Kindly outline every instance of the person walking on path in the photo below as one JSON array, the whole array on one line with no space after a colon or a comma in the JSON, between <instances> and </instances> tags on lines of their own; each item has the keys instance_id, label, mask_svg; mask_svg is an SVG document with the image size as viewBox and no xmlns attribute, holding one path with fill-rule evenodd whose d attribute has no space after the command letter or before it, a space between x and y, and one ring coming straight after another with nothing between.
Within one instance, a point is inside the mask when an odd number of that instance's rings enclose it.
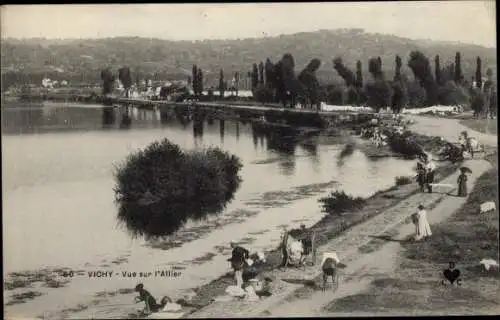
<instances>
[{"instance_id":1,"label":"person walking on path","mask_svg":"<svg viewBox=\"0 0 500 320\"><path fill-rule=\"evenodd\" d=\"M417 241L427 237L431 236L432 234L429 223L427 219L427 213L424 206L423 205L419 205L415 220L417 221L416 226L416 231L415 240Z\"/></svg>"},{"instance_id":2,"label":"person walking on path","mask_svg":"<svg viewBox=\"0 0 500 320\"><path fill-rule=\"evenodd\" d=\"M434 162L433 163L432 158L430 154L426 154L425 159L425 172L426 170L425 179L425 184L429 193L432 193L432 184L434 183L436 166Z\"/></svg>"},{"instance_id":3,"label":"person walking on path","mask_svg":"<svg viewBox=\"0 0 500 320\"><path fill-rule=\"evenodd\" d=\"M424 186L425 188L425 184L426 172L424 166L421 162L417 162L417 182L420 188L420 191L423 192L425 191Z\"/></svg>"},{"instance_id":4,"label":"person walking on path","mask_svg":"<svg viewBox=\"0 0 500 320\"><path fill-rule=\"evenodd\" d=\"M465 197L468 195L467 184L467 178L468 180L466 173L469 171L471 171L467 169L469 168L464 167L460 168L461 173L458 178L457 180L458 186L458 196L461 197Z\"/></svg>"}]
</instances>

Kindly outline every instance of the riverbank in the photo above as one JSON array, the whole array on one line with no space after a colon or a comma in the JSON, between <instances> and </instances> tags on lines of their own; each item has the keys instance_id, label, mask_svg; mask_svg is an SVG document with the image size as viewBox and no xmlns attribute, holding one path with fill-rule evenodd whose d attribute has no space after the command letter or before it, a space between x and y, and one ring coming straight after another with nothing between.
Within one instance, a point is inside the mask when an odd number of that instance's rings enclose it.
<instances>
[{"instance_id":1,"label":"riverbank","mask_svg":"<svg viewBox=\"0 0 500 320\"><path fill-rule=\"evenodd\" d=\"M94 316L99 313L100 313L100 317L107 317L106 314L114 318L127 316L123 314L130 310L133 311L141 306L137 305L134 306L131 302L134 294L132 293L124 293L128 290L119 290L116 293L115 289L119 289L121 287L112 288L107 284L101 288L102 287L96 288L101 284L94 286L94 284L85 289L90 289L89 292L95 292L101 290L106 290L103 295L99 294L99 298L95 297L102 300L101 304L95 308L93 307L91 299L78 301L79 302L89 303L89 309L85 312L78 312L77 309L82 309L86 306L80 306L75 307L77 303L73 304L70 301L73 298L69 297L63 297L68 294L71 290L72 294L74 293L82 292L85 290L80 290L76 289L81 287L75 283L75 285L70 286L66 289L49 289L51 298L41 301L44 297L39 298L35 298L35 301L28 303L24 306L19 304L17 309L12 307L11 309L13 313L13 310L18 310L22 312L17 315L24 313L25 312L29 313L29 311L24 311L30 309L32 304L44 305L47 309L39 308L39 310L46 310L50 307L54 307L60 303L56 302L53 303L48 300L52 299L56 299L62 296L63 300L53 300L56 301L69 301L64 305L61 304L61 308L67 308L66 313L57 318L61 318L76 317L85 318ZM108 313L108 311L95 313L95 310L102 305L103 309L107 304L114 303L112 302L118 303L129 302L129 307L125 308L124 306L112 307L108 307L114 309L115 313L113 314ZM313 198L308 204L308 206L302 206L300 210L299 207L292 207L297 209L297 211L307 212L315 211L319 211L318 203ZM162 284L163 288L159 287L151 290L152 293L161 297L161 294L166 292L167 288L171 289L171 284ZM192 247L186 246L183 248L187 251L191 251L200 253L205 252L209 252L199 247ZM164 252L156 250L155 255L158 254L155 262L153 259L153 263L162 261L162 256L171 252ZM126 287L135 285L135 281L132 280L128 283L121 282L119 285L125 287ZM223 272L225 268L223 267L218 269L213 275L215 277L219 276ZM282 194L287 192L289 190L281 188L285 185L281 184L277 186L277 190L282 189ZM205 267L205 270L198 270L198 275L204 274L210 272L206 269L209 267ZM176 299L182 296L182 294L172 293L172 298ZM189 275L189 278L185 278L187 282L190 279L197 279L197 275ZM230 237L223 242L216 244L224 246L227 245L227 241L233 237ZM202 281L191 281L191 286L201 282ZM285 211L280 213L286 213L293 214L295 213ZM127 266L125 263L125 267L129 269L134 267ZM208 241L209 240L205 241L213 244L212 240ZM149 266L152 260L148 260L148 264ZM228 264L223 262L221 266ZM100 281L103 282L110 283L110 281ZM346 158L345 161L348 162L349 158ZM370 166L370 167L374 165L373 161ZM411 164L405 163L409 167ZM107 296L108 300L109 301L105 301ZM348 163L346 167L350 167ZM210 260L209 256L206 260ZM144 266L143 262L140 266ZM31 313L33 315L39 313ZM387 183L388 179L385 179ZM329 186L328 190L332 186ZM294 218L288 218L289 220ZM313 220L317 222L317 219ZM147 288L150 288L149 284ZM48 315L47 318L51 318ZM385 188L387 185L385 183ZM112 212L108 210L107 212ZM96 284L98 282L93 282ZM129 292L130 287L128 289ZM57 293L61 292L61 294Z\"/></svg>"},{"instance_id":2,"label":"riverbank","mask_svg":"<svg viewBox=\"0 0 500 320\"><path fill-rule=\"evenodd\" d=\"M386 190L378 192L367 200L365 207L361 210L340 215L328 215L309 229L316 234L316 245L321 246L336 238L340 237L351 231L354 226L360 225L372 218L382 213L386 210L404 201L413 195L419 193L419 187L414 183L406 185L398 186L394 186ZM202 312L202 316L206 315L202 309L214 303L214 298L224 294L227 287L234 284L234 278L232 273L226 273L225 275L209 283L194 289L195 295L190 302L198 307L185 311L194 316L199 316L198 312ZM276 272L277 267L281 261L281 253L277 249L266 253L267 258L267 262L264 268L264 273L271 273ZM439 181L456 172L461 164L440 163L437 169L437 176ZM435 144L429 144L429 149L436 150ZM429 139L429 141L435 141L435 139Z\"/></svg>"},{"instance_id":3,"label":"riverbank","mask_svg":"<svg viewBox=\"0 0 500 320\"><path fill-rule=\"evenodd\" d=\"M360 246L361 242L347 238L331 242L326 249L336 251L341 257L341 261L348 261L348 268L342 270L339 289L333 293L323 293L316 284L321 283L319 277L301 274L303 286L298 286L280 301L258 309L254 315L279 317L288 316L369 316L477 314L497 314L499 309L498 291L499 285L498 270L488 272L479 264L480 260L487 257L498 260L498 210L478 217L478 207L480 203L497 199L498 170L497 153L484 155L489 160L494 159L493 166L484 160L468 160L463 164L473 169L469 179L469 188L474 188L469 198L460 198L437 192L422 198L415 194L402 205L397 204L382 215L390 215L391 210L398 217L409 215L420 202L427 207L429 220L433 234L430 241L420 242L408 241L408 237L415 231L412 224L386 227L378 217L370 221L372 234L365 233L371 240ZM462 286L442 285L442 273L451 259L461 271ZM455 185L457 177L456 173L441 182ZM424 126L418 128L422 131L435 132ZM356 235L356 227L348 232ZM252 314L246 309L246 316ZM452 220L445 220L453 215ZM407 252L402 252L402 246Z\"/></svg>"},{"instance_id":4,"label":"riverbank","mask_svg":"<svg viewBox=\"0 0 500 320\"><path fill-rule=\"evenodd\" d=\"M367 206L357 213L338 216L327 216L310 229L318 235L318 245L321 246L330 241L339 237L343 238L343 232L350 228L347 233L354 233L353 227L359 226L361 228L363 222L380 215L391 208L396 208L400 205L404 206L405 202L413 196L419 196L418 187L414 184L390 188L389 190L380 192L371 197L367 201ZM210 304L212 297L222 294L227 286L233 284L234 280L230 274L226 274L225 276L197 289L197 295L194 300L201 304ZM227 310L219 310L224 309L224 305L213 306L206 308L194 313L192 317L216 316L233 315L239 313L241 316L245 311L240 310L232 303L227 307L236 309L232 313ZM416 134L421 138L421 145L427 151L439 149L439 142L442 137L427 137L422 134L426 129L426 124L419 127L415 124L413 127L419 128L420 134ZM438 167L438 182L445 180L457 172L460 164L441 163ZM443 193L433 193L429 203L434 205L443 199ZM280 260L280 254L276 251L272 251L269 255L276 266ZM299 287L301 287L305 290L312 289L302 280L298 280ZM296 275L299 279L310 278L308 274L303 272L302 274L298 273ZM332 246L335 251L339 250L339 246ZM417 200L425 203L426 198ZM406 211L409 212L415 208L407 208ZM266 310L265 306L261 308L259 305L259 309ZM401 211L394 209L396 214ZM294 292L291 288L287 293ZM281 298L287 297L285 293ZM444 137L449 139L449 135ZM279 298L273 301L279 301ZM266 303L267 306L272 303ZM363 250L367 250L366 246Z\"/></svg>"},{"instance_id":5,"label":"riverbank","mask_svg":"<svg viewBox=\"0 0 500 320\"><path fill-rule=\"evenodd\" d=\"M467 198L448 197L433 210L429 210L428 216L433 234L428 241L418 242L409 241L404 237L411 232L411 225L385 241L385 249L374 254L395 257L391 262L382 263L375 260L370 266L379 276L365 276L363 285L358 281L357 289L352 289L346 294L335 297L321 310L322 314L334 317L347 313L369 313L374 316L389 315L458 315L497 314L500 309L500 300L499 296L500 280L498 268L485 269L479 262L483 259L492 259L498 261L498 209L483 214L478 213L479 204L489 201L495 201L498 208L498 198L497 189L493 187L498 183L498 169L497 154L488 157L489 163L483 160L471 160L465 164L474 170L468 182L472 190ZM452 285L442 276L442 270L446 269L451 260L460 272L460 281ZM355 288L357 284L349 283L350 288Z\"/></svg>"}]
</instances>

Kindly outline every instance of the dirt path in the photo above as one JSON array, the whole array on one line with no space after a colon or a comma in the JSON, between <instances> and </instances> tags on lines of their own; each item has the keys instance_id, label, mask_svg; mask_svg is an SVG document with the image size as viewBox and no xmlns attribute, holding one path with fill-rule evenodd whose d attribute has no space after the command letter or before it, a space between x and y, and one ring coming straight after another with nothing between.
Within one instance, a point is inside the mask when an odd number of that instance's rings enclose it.
<instances>
[{"instance_id":1,"label":"dirt path","mask_svg":"<svg viewBox=\"0 0 500 320\"><path fill-rule=\"evenodd\" d=\"M286 301L267 310L264 314L268 316L278 317L291 316L324 316L326 312L321 309L333 300L360 293L366 290L371 282L377 278L382 278L390 276L395 267L395 260L386 257L393 257L397 256L400 246L399 242L391 241L382 246L380 249L368 254L360 256L357 260L350 262L341 280L338 290L334 293L330 290L324 292L317 290L311 294L290 301ZM432 230L432 225L440 222L448 218L466 202L467 198L462 198L451 196L447 196L433 209L428 212L428 218ZM469 180L471 191L474 186L476 179L492 166L486 160L471 160L464 163L474 171ZM410 224L405 224L397 228L398 236L393 240L403 240L414 232L414 227ZM456 183L457 174L447 178L443 183ZM328 313L329 316L342 316L342 314ZM418 204L418 196L412 197L416 204Z\"/></svg>"},{"instance_id":2,"label":"dirt path","mask_svg":"<svg viewBox=\"0 0 500 320\"><path fill-rule=\"evenodd\" d=\"M413 115L405 115L404 117L415 121L415 123L409 127L409 130L425 135L438 136L444 137L447 141L454 142L458 142L458 136L461 131L468 131L470 135L477 138L479 142L487 146L496 148L498 145L498 139L497 135L487 134L473 130L459 123L460 119L450 119L433 117L429 117Z\"/></svg>"}]
</instances>

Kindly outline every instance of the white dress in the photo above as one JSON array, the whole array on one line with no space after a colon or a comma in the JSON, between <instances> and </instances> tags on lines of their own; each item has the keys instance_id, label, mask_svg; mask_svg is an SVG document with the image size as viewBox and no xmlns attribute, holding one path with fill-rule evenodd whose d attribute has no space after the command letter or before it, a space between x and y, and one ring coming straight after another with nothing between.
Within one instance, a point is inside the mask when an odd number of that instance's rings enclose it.
<instances>
[{"instance_id":1,"label":"white dress","mask_svg":"<svg viewBox=\"0 0 500 320\"><path fill-rule=\"evenodd\" d=\"M418 221L416 230L416 234L415 239L418 240L432 235L431 229L426 216L427 212L424 210L419 210L417 213L418 217Z\"/></svg>"}]
</instances>

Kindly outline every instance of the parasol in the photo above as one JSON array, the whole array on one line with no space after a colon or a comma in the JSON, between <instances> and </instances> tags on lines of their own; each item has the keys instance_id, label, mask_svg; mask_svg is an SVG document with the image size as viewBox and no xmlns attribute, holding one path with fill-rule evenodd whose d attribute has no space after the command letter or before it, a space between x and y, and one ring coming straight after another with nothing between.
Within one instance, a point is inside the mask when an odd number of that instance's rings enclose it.
<instances>
[{"instance_id":1,"label":"parasol","mask_svg":"<svg viewBox=\"0 0 500 320\"><path fill-rule=\"evenodd\" d=\"M470 168L466 167L461 167L460 170L461 172L466 173L472 173L472 170Z\"/></svg>"}]
</instances>

